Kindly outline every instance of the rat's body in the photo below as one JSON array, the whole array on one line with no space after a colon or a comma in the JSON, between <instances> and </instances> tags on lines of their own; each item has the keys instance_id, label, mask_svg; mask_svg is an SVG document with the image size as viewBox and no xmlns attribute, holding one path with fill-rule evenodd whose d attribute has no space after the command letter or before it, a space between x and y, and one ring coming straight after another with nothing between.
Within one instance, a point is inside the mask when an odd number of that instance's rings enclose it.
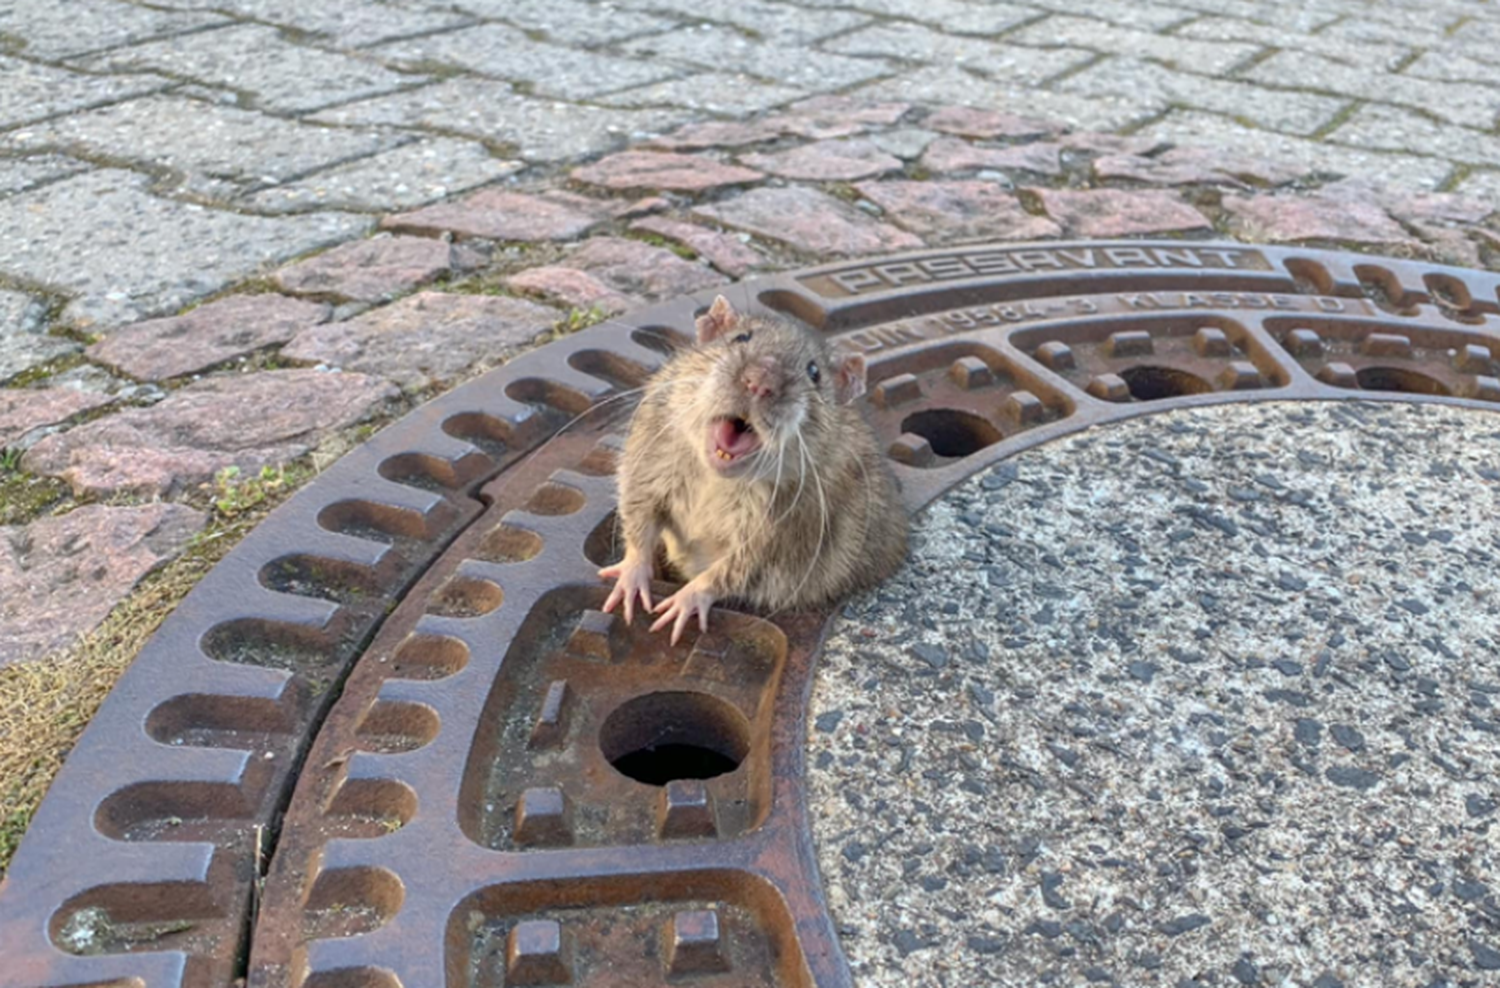
<instances>
[{"instance_id":1,"label":"rat's body","mask_svg":"<svg viewBox=\"0 0 1500 988\"><path fill-rule=\"evenodd\" d=\"M604 609L623 603L629 621L637 595L650 609L649 587L658 545L687 585L654 608L663 614L655 627L673 623L673 642L695 612L705 629L710 605L727 597L769 611L817 607L888 577L905 557L908 521L870 427L850 402L864 391L864 360L857 354L835 354L815 334L782 321L741 316L721 297L698 322L699 345L676 355L650 382L630 429L619 474L621 529L625 544L624 560L600 573L619 580Z\"/></svg>"}]
</instances>

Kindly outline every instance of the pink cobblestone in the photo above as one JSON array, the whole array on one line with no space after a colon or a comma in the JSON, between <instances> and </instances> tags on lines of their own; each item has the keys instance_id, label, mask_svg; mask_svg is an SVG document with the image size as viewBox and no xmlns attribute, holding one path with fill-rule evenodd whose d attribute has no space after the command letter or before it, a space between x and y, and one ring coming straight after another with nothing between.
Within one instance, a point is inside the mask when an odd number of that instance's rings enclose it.
<instances>
[{"instance_id":1,"label":"pink cobblestone","mask_svg":"<svg viewBox=\"0 0 1500 988\"><path fill-rule=\"evenodd\" d=\"M210 378L178 390L154 406L128 409L42 440L21 459L24 470L63 479L79 496L116 494L167 495L207 481L219 470L233 465L248 473L296 459L333 432L360 421L398 393L391 385L366 375L325 373L309 369L276 371Z\"/></svg>"},{"instance_id":2,"label":"pink cobblestone","mask_svg":"<svg viewBox=\"0 0 1500 988\"><path fill-rule=\"evenodd\" d=\"M694 210L694 215L817 255L847 256L918 247L923 243L916 236L874 219L854 207L823 193L798 187L756 189L736 198Z\"/></svg>"},{"instance_id":3,"label":"pink cobblestone","mask_svg":"<svg viewBox=\"0 0 1500 988\"><path fill-rule=\"evenodd\" d=\"M900 159L886 153L868 140L858 139L822 141L781 152L740 156L742 161L766 172L786 178L810 181L854 181L900 170L902 166Z\"/></svg>"},{"instance_id":4,"label":"pink cobblestone","mask_svg":"<svg viewBox=\"0 0 1500 988\"><path fill-rule=\"evenodd\" d=\"M980 148L955 138L942 138L929 145L921 160L921 165L933 173L942 174L986 169L995 170L1021 170L1052 176L1062 174L1059 145L1052 143L1033 143L1000 148Z\"/></svg>"},{"instance_id":5,"label":"pink cobblestone","mask_svg":"<svg viewBox=\"0 0 1500 988\"><path fill-rule=\"evenodd\" d=\"M431 235L451 233L457 236L509 241L534 242L574 239L605 220L604 212L580 209L577 197L567 200L487 189L455 202L440 204L386 218L381 225L387 229Z\"/></svg>"},{"instance_id":6,"label":"pink cobblestone","mask_svg":"<svg viewBox=\"0 0 1500 988\"><path fill-rule=\"evenodd\" d=\"M106 339L88 348L88 356L140 380L159 381L201 371L252 352L286 342L303 329L327 320L330 310L326 304L291 299L275 294L247 294L230 296L192 310L183 315L134 324L111 332Z\"/></svg>"},{"instance_id":7,"label":"pink cobblestone","mask_svg":"<svg viewBox=\"0 0 1500 988\"><path fill-rule=\"evenodd\" d=\"M1207 229L1211 225L1205 216L1172 193L1158 190L1123 191L1106 189L1081 191L1036 188L1028 190L1040 198L1048 214L1060 223L1069 235L1103 238L1154 233L1187 232Z\"/></svg>"},{"instance_id":8,"label":"pink cobblestone","mask_svg":"<svg viewBox=\"0 0 1500 988\"><path fill-rule=\"evenodd\" d=\"M140 507L85 505L58 517L46 517L25 526L0 526L0 668L10 662L36 660L72 645L79 636L95 629L146 574L179 554L207 521L204 513L178 504L157 503Z\"/></svg>"},{"instance_id":9,"label":"pink cobblestone","mask_svg":"<svg viewBox=\"0 0 1500 988\"><path fill-rule=\"evenodd\" d=\"M471 270L483 264L482 256L464 247L422 237L383 236L352 242L280 270L273 277L280 288L293 294L325 295L360 301L376 301L429 283L445 276Z\"/></svg>"},{"instance_id":10,"label":"pink cobblestone","mask_svg":"<svg viewBox=\"0 0 1500 988\"><path fill-rule=\"evenodd\" d=\"M719 270L731 277L738 278L765 262L761 255L734 237L693 224L671 220L663 217L651 217L632 222L630 230L653 234L683 244L705 258Z\"/></svg>"},{"instance_id":11,"label":"pink cobblestone","mask_svg":"<svg viewBox=\"0 0 1500 988\"><path fill-rule=\"evenodd\" d=\"M557 311L522 300L492 296L422 292L349 320L311 328L298 335L281 353L288 359L323 364L385 378L411 391L456 379L469 370L536 336L556 320Z\"/></svg>"},{"instance_id":12,"label":"pink cobblestone","mask_svg":"<svg viewBox=\"0 0 1500 988\"><path fill-rule=\"evenodd\" d=\"M112 399L105 395L57 387L52 388L0 390L0 449L11 447L35 430L59 425L80 414L109 403Z\"/></svg>"},{"instance_id":13,"label":"pink cobblestone","mask_svg":"<svg viewBox=\"0 0 1500 988\"><path fill-rule=\"evenodd\" d=\"M571 174L575 181L615 190L638 189L654 189L684 192L701 192L725 186L754 183L763 177L760 172L695 155L645 151L625 151L605 158L595 163L574 169Z\"/></svg>"},{"instance_id":14,"label":"pink cobblestone","mask_svg":"<svg viewBox=\"0 0 1500 988\"><path fill-rule=\"evenodd\" d=\"M871 182L859 183L856 188L867 198L883 208L888 219L920 236L930 244L960 243L990 239L1005 240L1045 239L1058 236L1062 229L1050 219L1027 213L1015 195L992 182L978 181L923 182L911 181Z\"/></svg>"}]
</instances>

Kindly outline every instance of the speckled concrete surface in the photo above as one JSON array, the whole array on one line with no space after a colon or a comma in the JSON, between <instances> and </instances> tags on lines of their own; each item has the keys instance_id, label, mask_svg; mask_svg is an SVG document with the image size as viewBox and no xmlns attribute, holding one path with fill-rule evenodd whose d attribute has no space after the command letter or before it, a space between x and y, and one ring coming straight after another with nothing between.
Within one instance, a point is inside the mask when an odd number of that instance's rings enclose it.
<instances>
[{"instance_id":1,"label":"speckled concrete surface","mask_svg":"<svg viewBox=\"0 0 1500 988\"><path fill-rule=\"evenodd\" d=\"M1360 403L1236 406L1176 412L1092 431L1024 453L953 491L921 518L913 559L893 582L848 606L823 659L812 714L808 781L821 869L845 949L861 988L1046 984L1364 986L1492 985L1500 982L1500 852L1494 832L1500 798L1500 416L1441 407Z\"/></svg>"}]
</instances>

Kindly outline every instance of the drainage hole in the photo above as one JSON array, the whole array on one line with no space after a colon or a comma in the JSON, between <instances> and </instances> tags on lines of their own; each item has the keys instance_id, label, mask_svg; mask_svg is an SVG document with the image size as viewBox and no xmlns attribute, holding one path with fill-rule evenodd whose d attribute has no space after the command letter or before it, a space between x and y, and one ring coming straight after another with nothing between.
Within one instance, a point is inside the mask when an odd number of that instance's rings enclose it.
<instances>
[{"instance_id":1,"label":"drainage hole","mask_svg":"<svg viewBox=\"0 0 1500 988\"><path fill-rule=\"evenodd\" d=\"M613 762L613 767L623 775L648 785L663 786L674 780L689 779L706 780L734 771L739 763L731 757L709 748L688 744L669 743L628 753Z\"/></svg>"},{"instance_id":2,"label":"drainage hole","mask_svg":"<svg viewBox=\"0 0 1500 988\"><path fill-rule=\"evenodd\" d=\"M600 730L600 750L612 766L623 775L646 785L661 786L678 779L710 779L737 770L748 752L750 728L746 719L736 708L709 694L686 691L650 693L625 702L606 718Z\"/></svg>"},{"instance_id":3,"label":"drainage hole","mask_svg":"<svg viewBox=\"0 0 1500 988\"><path fill-rule=\"evenodd\" d=\"M1133 398L1139 401L1150 401L1195 394L1210 393L1213 389L1209 383L1191 373L1167 367L1143 366L1122 370L1119 375L1125 382Z\"/></svg>"},{"instance_id":4,"label":"drainage hole","mask_svg":"<svg viewBox=\"0 0 1500 988\"><path fill-rule=\"evenodd\" d=\"M914 434L926 439L936 455L951 458L968 456L1000 440L1002 436L998 429L986 419L971 413L949 409L934 409L913 413L901 423L901 432Z\"/></svg>"},{"instance_id":5,"label":"drainage hole","mask_svg":"<svg viewBox=\"0 0 1500 988\"><path fill-rule=\"evenodd\" d=\"M1378 391L1388 391L1435 395L1450 395L1450 390L1438 380L1416 371L1402 368L1380 367L1366 367L1358 371L1356 375L1358 384L1362 389Z\"/></svg>"}]
</instances>

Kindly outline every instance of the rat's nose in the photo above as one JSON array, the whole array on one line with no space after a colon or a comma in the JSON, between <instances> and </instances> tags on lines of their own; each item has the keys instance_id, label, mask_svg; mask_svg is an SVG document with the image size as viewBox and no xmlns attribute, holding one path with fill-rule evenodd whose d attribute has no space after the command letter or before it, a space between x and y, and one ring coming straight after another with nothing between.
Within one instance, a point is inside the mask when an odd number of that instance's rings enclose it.
<instances>
[{"instance_id":1,"label":"rat's nose","mask_svg":"<svg viewBox=\"0 0 1500 988\"><path fill-rule=\"evenodd\" d=\"M776 369L774 360L767 358L747 366L742 375L742 381L748 394L756 398L768 398L774 396L776 389Z\"/></svg>"}]
</instances>

